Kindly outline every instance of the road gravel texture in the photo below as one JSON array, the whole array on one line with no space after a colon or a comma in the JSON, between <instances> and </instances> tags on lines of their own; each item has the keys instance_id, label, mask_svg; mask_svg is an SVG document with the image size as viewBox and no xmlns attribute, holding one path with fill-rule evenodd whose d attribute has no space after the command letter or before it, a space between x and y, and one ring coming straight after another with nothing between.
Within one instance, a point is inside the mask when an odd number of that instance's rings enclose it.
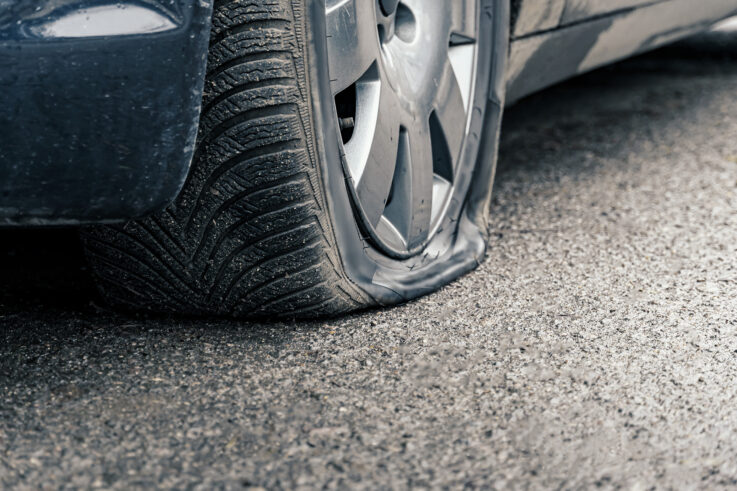
<instances>
[{"instance_id":1,"label":"road gravel texture","mask_svg":"<svg viewBox=\"0 0 737 491\"><path fill-rule=\"evenodd\" d=\"M476 271L440 291L404 306L321 322L265 324L123 316L107 311L95 296L73 233L61 230L0 233L0 487L21 489L174 487L183 489L296 488L616 488L737 487L737 34L713 33L578 78L522 101L507 112L492 217L493 238L486 262Z\"/></svg>"}]
</instances>

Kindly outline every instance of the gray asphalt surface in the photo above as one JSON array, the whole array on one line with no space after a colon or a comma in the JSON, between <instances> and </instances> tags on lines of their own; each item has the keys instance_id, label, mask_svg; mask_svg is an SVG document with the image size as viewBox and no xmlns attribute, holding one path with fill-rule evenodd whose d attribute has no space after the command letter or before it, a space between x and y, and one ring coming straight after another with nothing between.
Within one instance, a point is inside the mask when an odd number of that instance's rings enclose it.
<instances>
[{"instance_id":1,"label":"gray asphalt surface","mask_svg":"<svg viewBox=\"0 0 737 491\"><path fill-rule=\"evenodd\" d=\"M554 488L603 487L732 487L737 480L737 34L711 34L588 75L538 94L507 111L493 212L494 236L487 261L476 271L439 292L405 306L325 322L263 325L197 320L136 318L107 312L95 297L73 235L69 231L1 232L0 241L0 487L36 488L77 487L279 488L474 487Z\"/></svg>"}]
</instances>

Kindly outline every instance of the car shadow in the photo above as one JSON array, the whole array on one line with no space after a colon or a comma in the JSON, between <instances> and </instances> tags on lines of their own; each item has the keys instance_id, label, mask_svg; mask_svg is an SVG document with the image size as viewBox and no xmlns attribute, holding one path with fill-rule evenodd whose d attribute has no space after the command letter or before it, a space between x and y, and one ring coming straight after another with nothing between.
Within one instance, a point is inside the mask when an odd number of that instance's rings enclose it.
<instances>
[{"instance_id":1,"label":"car shadow","mask_svg":"<svg viewBox=\"0 0 737 491\"><path fill-rule=\"evenodd\" d=\"M157 339L165 339L174 345L206 337L210 340L225 339L246 345L268 344L275 349L289 340L291 332L298 327L309 329L310 322L245 323L229 319L210 319L184 318L117 312L107 307L96 289L92 275L87 265L77 230L73 228L52 228L48 229L0 229L0 353L27 353L28 357L20 356L23 362L41 363L45 358L32 356L36 347L58 345L67 348L57 353L91 353L123 344L111 343L112 339L139 338L144 337L155 343ZM14 371L10 357L0 356L0 377Z\"/></svg>"}]
</instances>

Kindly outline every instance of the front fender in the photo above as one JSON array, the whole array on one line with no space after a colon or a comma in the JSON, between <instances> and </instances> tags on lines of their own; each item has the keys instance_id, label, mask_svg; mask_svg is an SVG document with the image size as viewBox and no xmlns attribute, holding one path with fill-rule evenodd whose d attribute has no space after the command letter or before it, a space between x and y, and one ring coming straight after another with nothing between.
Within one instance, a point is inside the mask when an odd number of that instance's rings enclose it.
<instances>
[{"instance_id":1,"label":"front fender","mask_svg":"<svg viewBox=\"0 0 737 491\"><path fill-rule=\"evenodd\" d=\"M111 221L143 216L166 207L176 196L186 177L193 154L203 88L212 5L210 0L0 0L0 224L55 224Z\"/></svg>"}]
</instances>

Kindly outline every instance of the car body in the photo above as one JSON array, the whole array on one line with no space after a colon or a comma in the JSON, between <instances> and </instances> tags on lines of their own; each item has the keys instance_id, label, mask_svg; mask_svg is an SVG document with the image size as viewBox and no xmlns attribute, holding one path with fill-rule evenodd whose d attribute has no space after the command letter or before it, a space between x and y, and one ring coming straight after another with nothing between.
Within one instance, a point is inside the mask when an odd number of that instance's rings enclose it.
<instances>
[{"instance_id":1,"label":"car body","mask_svg":"<svg viewBox=\"0 0 737 491\"><path fill-rule=\"evenodd\" d=\"M13 225L70 224L114 221L144 216L171 203L185 180L193 153L201 98L212 7L210 0L0 0L0 184L0 224ZM731 0L606 0L516 0L512 2L511 44L507 72L507 104L566 78L673 41L705 29L721 19L737 14L737 2Z\"/></svg>"},{"instance_id":2,"label":"car body","mask_svg":"<svg viewBox=\"0 0 737 491\"><path fill-rule=\"evenodd\" d=\"M522 0L519 4L513 28L510 57L507 69L507 103L512 103L520 98L577 74L656 48L710 28L717 21L737 14L737 3L730 0L708 0L696 2L692 0Z\"/></svg>"},{"instance_id":3,"label":"car body","mask_svg":"<svg viewBox=\"0 0 737 491\"><path fill-rule=\"evenodd\" d=\"M39 0L0 0L0 128L0 223L55 224L113 220L141 216L165 207L182 187L193 153L203 84L212 5L198 0L115 1Z\"/></svg>"}]
</instances>

